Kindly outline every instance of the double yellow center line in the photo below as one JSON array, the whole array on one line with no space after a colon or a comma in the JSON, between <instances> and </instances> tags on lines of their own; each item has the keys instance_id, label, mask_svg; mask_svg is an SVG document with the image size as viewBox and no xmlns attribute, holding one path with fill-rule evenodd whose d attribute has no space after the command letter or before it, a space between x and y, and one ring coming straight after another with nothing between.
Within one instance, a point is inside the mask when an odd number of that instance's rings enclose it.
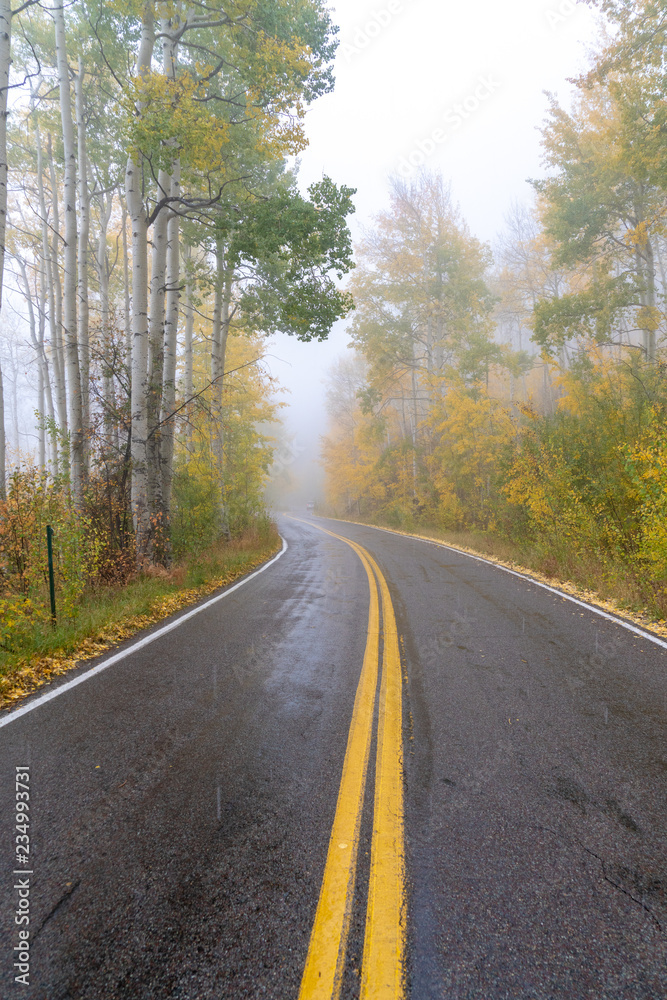
<instances>
[{"instance_id":1,"label":"double yellow center line","mask_svg":"<svg viewBox=\"0 0 667 1000\"><path fill-rule=\"evenodd\" d=\"M400 1000L404 994L405 912L405 878L402 737L402 683L398 638L394 612L386 581L372 556L357 543L319 527L317 528L353 547L369 576L370 604L366 650L355 701L323 880L298 1000L336 1000L340 994L354 893L360 830L380 665L380 594L382 611L382 666L377 743L372 848L360 992L360 1000Z\"/></svg>"}]
</instances>

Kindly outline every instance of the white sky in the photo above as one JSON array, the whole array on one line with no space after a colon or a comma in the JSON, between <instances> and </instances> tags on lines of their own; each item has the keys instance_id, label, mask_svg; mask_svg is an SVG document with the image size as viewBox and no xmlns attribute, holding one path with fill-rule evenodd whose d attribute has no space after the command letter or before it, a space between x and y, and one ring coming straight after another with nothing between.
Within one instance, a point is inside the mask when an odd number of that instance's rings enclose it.
<instances>
[{"instance_id":1,"label":"white sky","mask_svg":"<svg viewBox=\"0 0 667 1000\"><path fill-rule=\"evenodd\" d=\"M357 188L352 229L356 236L387 203L387 176L421 160L452 182L452 194L475 236L490 243L496 236L513 201L531 199L526 179L542 176L539 129L548 103L543 91L553 91L566 103L571 89L566 80L587 66L586 52L595 35L593 13L572 0L472 0L440 3L435 0L339 0L331 5L333 21L341 27L334 92L320 99L307 114L306 131L310 144L301 157L301 180L303 188L327 173L334 181ZM317 458L319 436L326 431L323 379L330 364L346 350L345 324L339 324L327 344L301 344L285 336L273 340L271 370L291 392L283 418L302 458L295 465L295 475L310 480L307 464Z\"/></svg>"}]
</instances>

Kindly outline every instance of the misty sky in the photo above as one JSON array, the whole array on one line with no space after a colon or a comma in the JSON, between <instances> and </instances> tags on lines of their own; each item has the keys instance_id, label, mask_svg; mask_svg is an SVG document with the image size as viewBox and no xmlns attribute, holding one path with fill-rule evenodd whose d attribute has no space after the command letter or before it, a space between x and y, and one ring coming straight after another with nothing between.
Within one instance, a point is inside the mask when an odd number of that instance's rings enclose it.
<instances>
[{"instance_id":1,"label":"misty sky","mask_svg":"<svg viewBox=\"0 0 667 1000\"><path fill-rule=\"evenodd\" d=\"M337 0L329 6L340 29L335 92L320 99L308 113L305 129L311 145L301 156L301 182L304 187L326 174L336 181L357 188L352 229L355 236L387 202L387 177L394 172L406 176L419 162L451 181L452 193L474 235L492 243L513 200L530 201L527 179L542 175L539 129L547 104L544 90L553 91L566 103L571 89L566 80L587 65L586 53L594 38L594 13L571 0L469 0L463 3L434 0L394 0L366 3L355 0ZM299 344L284 336L273 339L271 370L291 392L284 419L302 457L295 472L307 477L306 462L316 457L318 438L326 430L322 380L330 363L346 351L345 324L339 324L327 344Z\"/></svg>"}]
</instances>

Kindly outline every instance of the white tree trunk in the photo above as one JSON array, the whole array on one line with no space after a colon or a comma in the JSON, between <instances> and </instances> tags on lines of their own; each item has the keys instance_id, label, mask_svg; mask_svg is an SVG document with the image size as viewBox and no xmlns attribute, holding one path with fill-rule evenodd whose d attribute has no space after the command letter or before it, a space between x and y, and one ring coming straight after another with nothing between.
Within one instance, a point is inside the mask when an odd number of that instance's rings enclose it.
<instances>
[{"instance_id":1,"label":"white tree trunk","mask_svg":"<svg viewBox=\"0 0 667 1000\"><path fill-rule=\"evenodd\" d=\"M46 435L45 418L53 416L53 406L51 396L47 361L44 347L45 305L46 295L43 279L43 268L39 272L39 288L36 295L31 287L27 268L24 260L18 256L16 260L20 273L20 282L27 306L30 339L36 355L38 368L38 443L39 455L38 464L44 471L46 466ZM38 303L38 312L35 316L34 297Z\"/></svg>"},{"instance_id":2,"label":"white tree trunk","mask_svg":"<svg viewBox=\"0 0 667 1000\"><path fill-rule=\"evenodd\" d=\"M37 389L37 411L38 465L42 472L45 472L46 462L45 411L45 374L42 359L42 354L37 327L32 292L30 287L24 262L20 260L19 262L26 291L26 301L28 308L29 328L30 338L37 357L38 384Z\"/></svg>"},{"instance_id":3,"label":"white tree trunk","mask_svg":"<svg viewBox=\"0 0 667 1000\"><path fill-rule=\"evenodd\" d=\"M57 473L58 453L56 436L53 432L55 419L51 381L45 339L45 335L47 308L47 290L46 261L42 261L39 271L38 306L38 328L37 332L40 369L42 373L44 390L44 414L48 422L47 450L50 471L53 476Z\"/></svg>"},{"instance_id":4,"label":"white tree trunk","mask_svg":"<svg viewBox=\"0 0 667 1000\"><path fill-rule=\"evenodd\" d=\"M649 364L654 365L657 360L657 343L656 330L654 323L656 308L656 285L655 262L651 240L647 233L645 237L645 244L637 254L639 261L639 272L642 280L643 288L640 299L643 309L642 325L643 343L646 359Z\"/></svg>"},{"instance_id":5,"label":"white tree trunk","mask_svg":"<svg viewBox=\"0 0 667 1000\"><path fill-rule=\"evenodd\" d=\"M79 55L75 85L78 167L78 202L79 224L78 257L78 337L82 399L82 418L84 431L90 427L90 389L89 296L89 270L90 198L88 184L88 164L83 90L84 70L82 59ZM87 468L86 434L83 435L84 453L83 458L84 468Z\"/></svg>"},{"instance_id":6,"label":"white tree trunk","mask_svg":"<svg viewBox=\"0 0 667 1000\"><path fill-rule=\"evenodd\" d=\"M37 159L37 176L39 211L41 230L42 252L42 265L41 270L42 282L41 295L44 300L42 311L42 322L48 313L50 340L50 347L54 382L57 399L62 399L61 412L56 416L53 402L50 378L46 382L49 416L64 435L66 428L60 425L60 415L66 420L66 396L61 353L58 349L59 340L56 319L55 294L55 283L52 276L52 262L43 174L43 157L40 133L36 110L33 110L34 136ZM51 448L51 470L54 475L58 473L58 460L59 440L52 427L50 440Z\"/></svg>"},{"instance_id":7,"label":"white tree trunk","mask_svg":"<svg viewBox=\"0 0 667 1000\"><path fill-rule=\"evenodd\" d=\"M52 151L51 136L49 132L47 144L53 212L51 249L46 259L50 260L51 288L53 295L53 306L50 317L54 355L54 367L58 421L61 432L65 437L68 432L68 407L66 373L66 366L62 336L62 286L60 274L59 249L61 240L60 227L58 187ZM44 208L44 218L47 218L46 206ZM67 471L63 462L62 472Z\"/></svg>"},{"instance_id":8,"label":"white tree trunk","mask_svg":"<svg viewBox=\"0 0 667 1000\"><path fill-rule=\"evenodd\" d=\"M193 347L194 313L192 283L190 273L186 271L184 314L184 355L183 396L186 403L193 398ZM192 444L192 427L190 411L190 405L186 405L184 411L186 423L185 436L187 450L191 452ZM185 252L186 268L191 256L191 248L186 245Z\"/></svg>"},{"instance_id":9,"label":"white tree trunk","mask_svg":"<svg viewBox=\"0 0 667 1000\"><path fill-rule=\"evenodd\" d=\"M11 60L11 0L0 0L0 309L2 301L2 288L4 272L5 245L7 218L7 187L8 175L7 152L7 128L9 75Z\"/></svg>"},{"instance_id":10,"label":"white tree trunk","mask_svg":"<svg viewBox=\"0 0 667 1000\"><path fill-rule=\"evenodd\" d=\"M155 527L161 523L163 508L161 463L161 440L160 413L164 357L164 333L166 276L169 211L164 207L157 216L152 229L152 246L149 314L148 379L148 393L147 397L148 413L147 459L148 467L148 501ZM158 176L157 200L169 194L171 187L171 176L161 169Z\"/></svg>"},{"instance_id":11,"label":"white tree trunk","mask_svg":"<svg viewBox=\"0 0 667 1000\"><path fill-rule=\"evenodd\" d=\"M114 437L116 422L112 419L115 408L114 387L112 366L114 362L112 337L110 323L109 280L109 264L107 238L109 223L113 206L113 194L99 196L99 228L96 264L98 275L100 302L100 320L103 363L104 433L105 449L108 453L115 444Z\"/></svg>"},{"instance_id":12,"label":"white tree trunk","mask_svg":"<svg viewBox=\"0 0 667 1000\"><path fill-rule=\"evenodd\" d=\"M19 386L19 372L21 367L16 346L13 342L9 341L8 345L9 349L9 359L11 366L11 408L13 431L13 442L15 453L15 463L14 468L18 470L20 463L20 434L18 410Z\"/></svg>"},{"instance_id":13,"label":"white tree trunk","mask_svg":"<svg viewBox=\"0 0 667 1000\"><path fill-rule=\"evenodd\" d=\"M11 57L11 0L0 0L0 310L1 310L4 267L7 203L7 120L8 86ZM0 499L4 499L6 494L4 399L2 369L0 365Z\"/></svg>"},{"instance_id":14,"label":"white tree trunk","mask_svg":"<svg viewBox=\"0 0 667 1000\"><path fill-rule=\"evenodd\" d=\"M230 532L225 499L224 431L223 414L223 379L225 368L226 349L230 320L232 281L232 274L226 267L224 247L219 242L216 248L216 273L215 302L213 319L211 368L212 394L213 454L216 471L216 476L220 492L219 522L222 535L229 540Z\"/></svg>"},{"instance_id":15,"label":"white tree trunk","mask_svg":"<svg viewBox=\"0 0 667 1000\"><path fill-rule=\"evenodd\" d=\"M131 158L128 162L125 178L127 201L132 229L132 384L130 400L132 431L132 443L131 447L132 467L131 491L132 513L137 549L137 562L141 567L150 557L149 547L150 533L150 512L148 508L148 468L146 452L146 441L148 437L148 230L145 207L141 189L141 170Z\"/></svg>"},{"instance_id":16,"label":"white tree trunk","mask_svg":"<svg viewBox=\"0 0 667 1000\"><path fill-rule=\"evenodd\" d=\"M164 316L168 238L169 212L163 209L158 215L153 225L152 241L149 317L149 349L148 370L151 377L156 379L155 388L161 393ZM157 198L162 198L162 191L168 194L171 189L171 176L164 171L159 171Z\"/></svg>"},{"instance_id":17,"label":"white tree trunk","mask_svg":"<svg viewBox=\"0 0 667 1000\"><path fill-rule=\"evenodd\" d=\"M161 466L163 511L168 525L171 517L171 502L173 471L174 437L174 414L176 394L176 376L177 338L180 292L180 217L174 213L169 220L166 281L166 291L164 334L164 356L162 386L162 401L160 414L161 436L160 462ZM180 161L176 161L173 168L171 189L172 197L178 198L180 194Z\"/></svg>"},{"instance_id":18,"label":"white tree trunk","mask_svg":"<svg viewBox=\"0 0 667 1000\"><path fill-rule=\"evenodd\" d=\"M129 272L129 258L127 232L128 213L126 204L123 204L122 227L123 273L124 307L124 323L126 358L126 362L128 370L131 374L132 360L132 334L131 311L130 281Z\"/></svg>"},{"instance_id":19,"label":"white tree trunk","mask_svg":"<svg viewBox=\"0 0 667 1000\"><path fill-rule=\"evenodd\" d=\"M6 455L5 432L4 397L3 377L1 359L0 362L0 500L4 500L6 496Z\"/></svg>"},{"instance_id":20,"label":"white tree trunk","mask_svg":"<svg viewBox=\"0 0 667 1000\"><path fill-rule=\"evenodd\" d=\"M140 566L150 557L149 547L150 527L148 500L148 474L146 448L148 432L148 409L147 405L148 383L148 298L147 293L148 271L147 222L141 188L141 170L130 158L126 172L126 192L131 221L132 261L132 308L131 327L132 331L131 402L131 501L137 549L137 561Z\"/></svg>"},{"instance_id":21,"label":"white tree trunk","mask_svg":"<svg viewBox=\"0 0 667 1000\"><path fill-rule=\"evenodd\" d=\"M38 367L38 382L37 399L38 397L37 409L39 416L37 429L38 437L38 465L43 474L46 470L46 429L44 420L45 402L44 375L43 369L40 363Z\"/></svg>"},{"instance_id":22,"label":"white tree trunk","mask_svg":"<svg viewBox=\"0 0 667 1000\"><path fill-rule=\"evenodd\" d=\"M170 285L169 266L176 276L175 286L178 280L178 219L174 217L168 200L180 189L180 172L177 164L172 164L169 170L161 169L158 174L156 198L156 216L152 232L152 250L149 318L149 347L148 370L149 377L147 454L149 503L154 531L153 557L155 561L169 562L169 513L163 492L164 481L171 487L171 449L166 442L168 455L163 455L165 429L161 423L164 410L164 379L167 326L170 321L166 311L168 297L173 320L177 323L178 297L168 295L167 289ZM160 23L163 72L169 78L174 79L176 71L176 46L172 37L170 19L162 17ZM176 257L169 254L169 241L172 236Z\"/></svg>"},{"instance_id":23,"label":"white tree trunk","mask_svg":"<svg viewBox=\"0 0 667 1000\"><path fill-rule=\"evenodd\" d=\"M63 316L63 337L65 345L68 379L71 481L74 495L79 501L82 495L84 470L84 439L82 393L77 336L77 188L76 166L77 155L72 114L69 68L67 58L64 13L64 6L53 6L52 11L54 19L64 158L65 163L63 196L65 244L64 249Z\"/></svg>"},{"instance_id":24,"label":"white tree trunk","mask_svg":"<svg viewBox=\"0 0 667 1000\"><path fill-rule=\"evenodd\" d=\"M129 155L126 171L126 196L131 225L132 258L132 356L131 421L131 500L136 542L137 563L140 567L151 558L150 512L148 502L148 472L146 448L148 433L148 256L147 237L148 223L143 190L143 164ZM142 16L142 30L138 61L138 72L142 76L150 71L155 37L154 12L152 0L146 0Z\"/></svg>"}]
</instances>

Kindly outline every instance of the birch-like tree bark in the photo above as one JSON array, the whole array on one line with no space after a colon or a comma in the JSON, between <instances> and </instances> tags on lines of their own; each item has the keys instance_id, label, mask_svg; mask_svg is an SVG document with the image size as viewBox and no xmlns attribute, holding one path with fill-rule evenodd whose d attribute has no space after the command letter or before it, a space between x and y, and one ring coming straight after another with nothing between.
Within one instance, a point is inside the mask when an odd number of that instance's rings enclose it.
<instances>
[{"instance_id":1,"label":"birch-like tree bark","mask_svg":"<svg viewBox=\"0 0 667 1000\"><path fill-rule=\"evenodd\" d=\"M122 226L123 279L123 288L124 324L126 359L127 369L131 374L132 360L132 338L131 305L128 244L127 233L128 214L127 207L123 199Z\"/></svg>"},{"instance_id":2,"label":"birch-like tree bark","mask_svg":"<svg viewBox=\"0 0 667 1000\"><path fill-rule=\"evenodd\" d=\"M63 194L64 230L63 331L67 369L69 415L71 483L74 495L78 501L82 496L84 472L84 437L82 391L79 354L77 338L77 151L74 134L69 67L67 58L64 13L64 7L55 5L52 9L55 26L56 51L64 157L64 177Z\"/></svg>"},{"instance_id":3,"label":"birch-like tree bark","mask_svg":"<svg viewBox=\"0 0 667 1000\"><path fill-rule=\"evenodd\" d=\"M186 269L185 282L184 318L183 377L183 396L186 403L193 398L193 351L194 311L192 277L188 266L191 259L191 247L186 244L184 252ZM190 414L190 406L186 405L184 412L186 421L185 430L185 441L187 450L192 451L192 426Z\"/></svg>"},{"instance_id":4,"label":"birch-like tree bark","mask_svg":"<svg viewBox=\"0 0 667 1000\"><path fill-rule=\"evenodd\" d=\"M48 315L50 339L50 351L54 384L58 406L57 412L52 397L51 382L49 377L46 384L47 397L50 401L49 416L62 433L66 433L66 395L62 357L62 353L59 348L59 332L56 316L55 280L52 274L52 256L49 235L48 216L44 186L44 170L42 145L37 112L33 107L33 131L37 160L38 209L40 218L42 265L40 270L42 281L40 296L44 299L42 321ZM57 473L59 465L59 446L58 435L52 432L51 439L51 461L53 474Z\"/></svg>"},{"instance_id":5,"label":"birch-like tree bark","mask_svg":"<svg viewBox=\"0 0 667 1000\"><path fill-rule=\"evenodd\" d=\"M166 563L169 559L170 510L173 449L172 417L175 395L173 386L172 361L175 373L176 337L178 320L179 240L179 218L171 209L171 199L180 197L180 162L176 159L167 170L159 170L156 198L156 215L152 235L153 243L149 317L149 374L147 459L149 467L149 504L153 513L153 525L159 535L159 544L154 547L154 557ZM177 44L173 37L171 20L162 16L160 23L163 73L167 78L175 80L177 65ZM165 383L165 372L169 378L169 387Z\"/></svg>"},{"instance_id":6,"label":"birch-like tree bark","mask_svg":"<svg viewBox=\"0 0 667 1000\"><path fill-rule=\"evenodd\" d=\"M15 13L34 5L38 0L26 0L16 11L12 11L11 0L0 0L0 314L1 316L7 220L8 167L7 158L7 128L9 77L11 62L11 39L12 19ZM5 463L6 453L4 407L3 377L2 368L0 364L0 499L4 499L6 488L6 476Z\"/></svg>"},{"instance_id":7,"label":"birch-like tree bark","mask_svg":"<svg viewBox=\"0 0 667 1000\"><path fill-rule=\"evenodd\" d=\"M19 421L19 409L18 405L19 393L19 378L20 370L23 366L20 359L16 343L10 340L7 344L8 348L9 358L11 393L11 398L10 402L12 422L13 438L13 445L18 459L18 454L20 450L21 440L21 435ZM14 467L18 469L18 461Z\"/></svg>"},{"instance_id":8,"label":"birch-like tree bark","mask_svg":"<svg viewBox=\"0 0 667 1000\"><path fill-rule=\"evenodd\" d=\"M42 415L41 426L44 430L44 415L48 422L48 436L45 442L51 474L56 475L58 466L58 449L57 436L54 432L55 418L51 380L45 338L47 309L48 287L46 272L46 261L42 259L38 274L38 297L37 349L39 357L40 370L43 376L44 396L45 407L39 410Z\"/></svg>"},{"instance_id":9,"label":"birch-like tree bark","mask_svg":"<svg viewBox=\"0 0 667 1000\"><path fill-rule=\"evenodd\" d=\"M6 473L5 469L6 463L5 425L4 410L4 385L1 358L0 361L0 500L6 499Z\"/></svg>"},{"instance_id":10,"label":"birch-like tree bark","mask_svg":"<svg viewBox=\"0 0 667 1000\"><path fill-rule=\"evenodd\" d=\"M150 556L150 512L148 502L148 472L146 448L148 433L147 393L148 389L148 249L148 222L143 189L143 172L141 162L130 154L126 169L126 197L131 226L132 262L132 345L131 428L131 499L138 565L143 565ZM138 57L138 73L143 76L150 72L155 38L154 10L152 0L147 0L143 8L141 38Z\"/></svg>"},{"instance_id":11,"label":"birch-like tree bark","mask_svg":"<svg viewBox=\"0 0 667 1000\"><path fill-rule=\"evenodd\" d=\"M98 196L99 206L99 226L96 263L98 277L100 301L100 327L103 358L103 369L102 380L104 404L104 434L105 448L108 452L114 445L114 434L117 428L113 416L115 405L112 369L112 338L110 322L109 279L110 275L107 239L109 223L113 206L113 193L103 193Z\"/></svg>"},{"instance_id":12,"label":"birch-like tree bark","mask_svg":"<svg viewBox=\"0 0 667 1000\"><path fill-rule=\"evenodd\" d=\"M638 225L644 227L643 238L636 248L635 253L636 270L639 278L641 311L639 317L639 325L642 332L643 349L647 362L652 365L656 363L657 358L656 351L657 344L655 319L656 311L656 272L655 257L651 237L645 226L646 214L642 198L637 198L635 204L635 213Z\"/></svg>"},{"instance_id":13,"label":"birch-like tree bark","mask_svg":"<svg viewBox=\"0 0 667 1000\"><path fill-rule=\"evenodd\" d=\"M20 256L17 260L20 273L20 280L27 308L30 340L34 349L38 370L38 412L40 418L38 428L38 463L41 469L46 468L46 433L45 418L53 418L53 408L47 360L44 347L44 337L46 292L43 279L43 271L41 267L37 277L39 285L36 295L31 285L25 261ZM35 300L37 304L37 315L35 308Z\"/></svg>"},{"instance_id":14,"label":"birch-like tree bark","mask_svg":"<svg viewBox=\"0 0 667 1000\"><path fill-rule=\"evenodd\" d=\"M172 213L168 226L168 239L166 281L166 290L163 350L162 400L160 414L161 446L160 452L161 486L164 514L168 524L171 517L171 503L173 472L174 438L174 414L176 394L176 384L177 337L180 293L180 219L177 213ZM171 194L174 199L180 196L180 164L177 160L173 168Z\"/></svg>"},{"instance_id":15,"label":"birch-like tree bark","mask_svg":"<svg viewBox=\"0 0 667 1000\"><path fill-rule=\"evenodd\" d=\"M216 278L212 336L211 376L212 386L212 415L213 454L216 471L216 477L220 492L219 522L221 533L227 540L231 538L225 500L224 430L223 415L223 379L225 368L226 349L231 317L231 300L233 277L232 273L226 266L224 246L219 240L216 247Z\"/></svg>"},{"instance_id":16,"label":"birch-like tree bark","mask_svg":"<svg viewBox=\"0 0 667 1000\"><path fill-rule=\"evenodd\" d=\"M90 197L88 183L88 164L83 84L84 78L84 68L81 56L79 56L77 72L74 78L77 135L78 175L78 213L79 217L77 286L78 290L78 326L77 330L80 367L83 427L87 430L90 425L90 353L89 330L89 275ZM84 433L83 444L83 455L84 469L87 469L86 438Z\"/></svg>"},{"instance_id":17,"label":"birch-like tree bark","mask_svg":"<svg viewBox=\"0 0 667 1000\"><path fill-rule=\"evenodd\" d=\"M59 428L64 437L68 435L68 408L67 397L66 364L62 334L62 285L60 273L60 248L61 240L58 186L52 149L52 140L49 132L47 139L47 150L53 215L51 225L52 233L51 246L46 258L50 261L50 286L53 297L50 310L51 331L54 354L54 369L56 389L56 402ZM45 200L43 207L43 219L48 219ZM66 471L63 465L62 472Z\"/></svg>"},{"instance_id":18,"label":"birch-like tree bark","mask_svg":"<svg viewBox=\"0 0 667 1000\"><path fill-rule=\"evenodd\" d=\"M9 72L11 61L11 23L12 17L11 0L0 0L0 316L1 311L7 216L7 184L8 176L7 153L7 127ZM0 363L0 500L6 498L4 400L2 368Z\"/></svg>"},{"instance_id":19,"label":"birch-like tree bark","mask_svg":"<svg viewBox=\"0 0 667 1000\"><path fill-rule=\"evenodd\" d=\"M147 415L148 421L147 450L148 480L148 501L155 525L163 510L160 451L161 447L160 409L162 396L162 385L164 358L164 330L167 252L169 216L169 209L161 209L152 227L152 244L149 313ZM171 189L171 175L160 169L158 180L157 201L169 196Z\"/></svg>"}]
</instances>

